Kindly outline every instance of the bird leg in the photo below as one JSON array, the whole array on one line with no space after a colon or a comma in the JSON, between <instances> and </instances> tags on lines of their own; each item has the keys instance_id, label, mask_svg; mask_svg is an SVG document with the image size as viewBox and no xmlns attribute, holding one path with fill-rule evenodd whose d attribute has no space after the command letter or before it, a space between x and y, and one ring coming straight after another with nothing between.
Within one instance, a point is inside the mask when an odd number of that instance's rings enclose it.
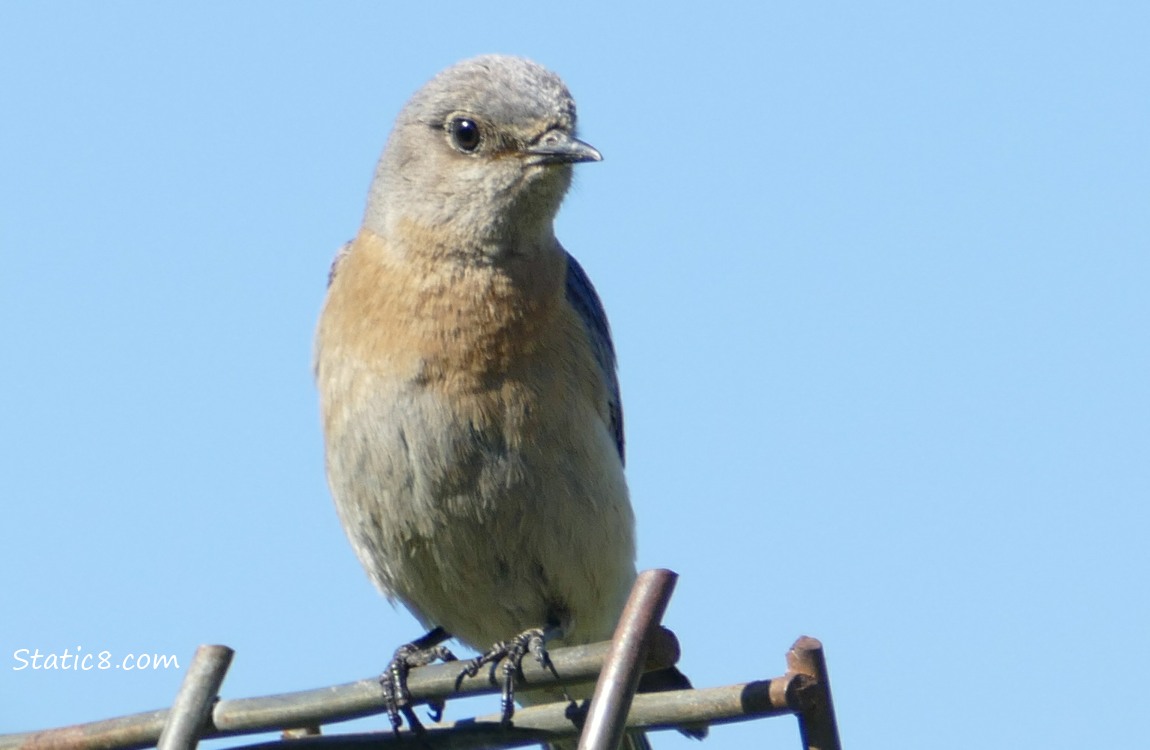
<instances>
[{"instance_id":1,"label":"bird leg","mask_svg":"<svg viewBox=\"0 0 1150 750\"><path fill-rule=\"evenodd\" d=\"M536 628L529 629L507 640L496 643L487 652L467 662L461 674L473 678L484 665L491 664L491 682L496 682L495 669L502 660L501 720L505 726L510 725L514 711L515 683L517 675L521 675L521 664L527 654L531 654L542 667L549 670L558 679L558 674L553 666L546 648L546 642L559 633L559 627L549 625L546 629Z\"/></svg>"},{"instance_id":2,"label":"bird leg","mask_svg":"<svg viewBox=\"0 0 1150 750\"><path fill-rule=\"evenodd\" d=\"M386 709L393 731L398 732L405 717L412 731L421 731L423 727L411 705L411 696L407 687L407 675L412 668L428 665L436 661L456 661L457 657L447 648L439 644L451 637L443 627L436 627L420 638L399 647L379 680L383 690ZM443 700L428 701L432 721L439 721L444 707Z\"/></svg>"}]
</instances>

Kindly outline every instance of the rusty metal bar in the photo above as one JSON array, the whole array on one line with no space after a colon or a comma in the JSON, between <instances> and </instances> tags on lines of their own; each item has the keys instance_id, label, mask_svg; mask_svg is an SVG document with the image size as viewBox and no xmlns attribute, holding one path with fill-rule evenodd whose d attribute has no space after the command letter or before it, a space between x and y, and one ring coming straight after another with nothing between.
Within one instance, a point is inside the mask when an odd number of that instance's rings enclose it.
<instances>
[{"instance_id":1,"label":"rusty metal bar","mask_svg":"<svg viewBox=\"0 0 1150 750\"><path fill-rule=\"evenodd\" d=\"M817 662L823 656L814 639L800 639L793 650L792 671L776 678L731 686L634 695L628 718L628 729L654 731L701 723L717 725L785 714L801 715L800 726L806 747L819 750L839 750L832 710L825 713L821 724L814 710L818 705L828 706L828 683L810 675L827 673ZM500 714L428 726L426 736L419 738L406 729L397 738L389 731L367 735L332 735L300 738L258 745L263 750L381 750L409 748L421 743L436 750L484 750L497 747L514 747L574 737L588 706L574 712L567 702L517 709L513 727L502 727ZM153 746L163 725L167 710L45 732L0 736L1 750L110 750ZM296 694L220 702L216 712L227 717L242 713L243 705L262 705L262 726L238 730L204 732L202 738L235 735L308 724L284 718L319 715L323 722L338 720L331 714L323 714L323 695L336 696L349 691L379 697L377 680L366 681ZM551 654L567 678L572 651L597 652L600 666L609 646L605 643L583 649L558 649ZM541 682L535 686L557 684L544 672L525 662L524 669ZM424 683L423 671L439 672L444 665L412 670L412 682ZM293 708L293 698L303 695L311 710L301 713ZM656 663L653 651L646 664L653 669L672 665L676 659ZM656 637L654 645L678 647L668 631L669 641ZM273 702L282 702L285 711L276 714L270 707ZM495 692L499 688L483 685L485 692ZM309 747L315 741L323 746Z\"/></svg>"},{"instance_id":2,"label":"rusty metal bar","mask_svg":"<svg viewBox=\"0 0 1150 750\"><path fill-rule=\"evenodd\" d=\"M208 724L212 708L235 652L230 647L219 645L201 645L197 649L170 710L157 743L157 750L195 750L200 734Z\"/></svg>"},{"instance_id":3,"label":"rusty metal bar","mask_svg":"<svg viewBox=\"0 0 1150 750\"><path fill-rule=\"evenodd\" d=\"M799 724L804 750L842 750L840 742L824 652L820 640L807 636L801 636L787 653L788 672L809 677L812 681L811 689L805 691L803 708L798 715Z\"/></svg>"},{"instance_id":4,"label":"rusty metal bar","mask_svg":"<svg viewBox=\"0 0 1150 750\"><path fill-rule=\"evenodd\" d=\"M156 744L167 719L168 709L159 710L46 730L4 735L0 736L0 750L131 750L150 747Z\"/></svg>"},{"instance_id":5,"label":"rusty metal bar","mask_svg":"<svg viewBox=\"0 0 1150 750\"><path fill-rule=\"evenodd\" d=\"M377 677L352 683L280 695L219 701L212 710L212 723L200 734L201 738L232 736L340 721L384 712L382 693ZM156 745L170 712L167 708L133 715L48 730L0 735L0 750L138 750ZM517 683L516 691L592 682L600 671L611 644L603 643L557 649L551 653L552 661L561 676L560 680L533 660L524 660L522 667L523 676ZM430 699L496 693L501 686L490 684L486 670L476 676L462 678L456 691L459 665L439 664L411 670L408 686L416 703ZM674 665L679 659L679 644L672 632L661 628L655 632L645 668L652 670Z\"/></svg>"},{"instance_id":6,"label":"rusty metal bar","mask_svg":"<svg viewBox=\"0 0 1150 750\"><path fill-rule=\"evenodd\" d=\"M675 572L665 569L645 570L638 575L615 631L609 652L598 680L577 750L617 750L627 727L627 717L642 672L648 644L666 609L677 579Z\"/></svg>"},{"instance_id":7,"label":"rusty metal bar","mask_svg":"<svg viewBox=\"0 0 1150 750\"><path fill-rule=\"evenodd\" d=\"M309 737L238 747L233 750L387 750L417 747L434 750L489 750L530 745L574 738L588 707L574 713L566 701L517 709L512 726L503 726L501 713L431 725L419 736L405 728L398 736L389 731ZM725 724L799 712L813 681L805 675L789 674L773 679L721 687L634 695L628 721L629 729L651 731L672 730L684 724Z\"/></svg>"}]
</instances>

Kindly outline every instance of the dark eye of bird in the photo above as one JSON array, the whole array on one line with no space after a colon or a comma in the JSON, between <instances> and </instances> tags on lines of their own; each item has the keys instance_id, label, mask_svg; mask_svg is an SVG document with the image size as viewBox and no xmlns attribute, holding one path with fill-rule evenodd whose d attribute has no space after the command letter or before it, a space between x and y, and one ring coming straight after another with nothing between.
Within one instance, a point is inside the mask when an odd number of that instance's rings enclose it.
<instances>
[{"instance_id":1,"label":"dark eye of bird","mask_svg":"<svg viewBox=\"0 0 1150 750\"><path fill-rule=\"evenodd\" d=\"M448 124L454 146L461 151L470 153L475 151L480 146L481 136L479 126L474 120L464 117L456 117Z\"/></svg>"}]
</instances>

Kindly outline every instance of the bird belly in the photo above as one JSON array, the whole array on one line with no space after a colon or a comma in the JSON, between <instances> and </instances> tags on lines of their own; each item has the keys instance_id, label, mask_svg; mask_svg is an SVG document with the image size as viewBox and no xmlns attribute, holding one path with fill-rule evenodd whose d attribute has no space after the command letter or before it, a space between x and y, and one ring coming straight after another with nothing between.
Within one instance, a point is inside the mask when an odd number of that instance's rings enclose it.
<instances>
[{"instance_id":1,"label":"bird belly","mask_svg":"<svg viewBox=\"0 0 1150 750\"><path fill-rule=\"evenodd\" d=\"M565 643L587 642L609 636L634 578L633 522L621 465L613 440L594 405L560 388L540 387L539 377L530 378L533 389L509 376L467 393L446 394L439 385L410 380L399 382L365 371L344 380L363 393L342 401L360 404L360 408L327 420L329 476L340 517L360 560L381 591L402 602L427 626L439 625L478 650L533 626L560 625Z\"/></svg>"}]
</instances>

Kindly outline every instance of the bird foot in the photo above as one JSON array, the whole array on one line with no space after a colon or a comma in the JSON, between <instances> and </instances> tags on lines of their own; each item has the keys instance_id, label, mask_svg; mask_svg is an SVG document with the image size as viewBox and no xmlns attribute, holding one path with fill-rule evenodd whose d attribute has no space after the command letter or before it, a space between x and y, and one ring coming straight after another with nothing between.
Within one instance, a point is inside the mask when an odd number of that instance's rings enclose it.
<instances>
[{"instance_id":1,"label":"bird foot","mask_svg":"<svg viewBox=\"0 0 1150 750\"><path fill-rule=\"evenodd\" d=\"M472 678L486 665L491 664L491 682L497 682L495 671L497 666L502 663L501 721L505 726L510 725L514 711L515 685L516 676L521 674L522 661L528 654L532 655L541 666L555 673L545 644L548 633L539 628L532 628L509 639L495 644L484 654L468 661L461 674Z\"/></svg>"},{"instance_id":2,"label":"bird foot","mask_svg":"<svg viewBox=\"0 0 1150 750\"><path fill-rule=\"evenodd\" d=\"M442 628L435 628L422 637L397 649L379 681L384 693L385 706L392 729L397 735L405 718L413 731L423 731L423 726L412 708L412 699L407 687L407 677L410 670L439 661L447 662L457 661L457 657L447 648L439 644L451 636ZM431 721L437 721L441 718L444 705L443 701L429 701Z\"/></svg>"}]
</instances>

